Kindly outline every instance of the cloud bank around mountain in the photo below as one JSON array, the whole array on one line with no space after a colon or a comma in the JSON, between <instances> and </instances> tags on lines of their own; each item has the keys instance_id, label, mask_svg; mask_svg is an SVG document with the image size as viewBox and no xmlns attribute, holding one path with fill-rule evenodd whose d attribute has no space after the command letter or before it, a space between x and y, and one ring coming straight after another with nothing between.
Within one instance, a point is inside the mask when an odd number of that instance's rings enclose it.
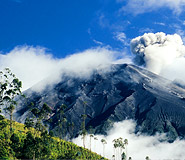
<instances>
[{"instance_id":1,"label":"cloud bank around mountain","mask_svg":"<svg viewBox=\"0 0 185 160\"><path fill-rule=\"evenodd\" d=\"M14 74L23 82L23 91L31 87L40 82L36 87L33 87L34 90L39 91L44 88L46 84L52 83L56 83L61 80L61 75L64 74L70 76L77 76L81 78L88 78L92 74L94 70L98 69L107 68L110 64L114 63L118 63L131 62L130 58L123 58L123 55L120 53L112 50L106 47L100 47L96 48L88 49L82 52L72 54L64 58L58 59L54 58L51 53L48 52L47 49L40 47L23 46L21 47L16 47L8 53L4 54L0 54L0 71L7 67L11 69ZM117 62L118 57L122 59Z\"/></svg>"},{"instance_id":2,"label":"cloud bank around mountain","mask_svg":"<svg viewBox=\"0 0 185 160\"><path fill-rule=\"evenodd\" d=\"M136 123L132 120L126 120L121 122L115 123L113 128L109 131L108 130L107 136L101 135L93 135L99 139L95 141L93 137L92 139L91 146L92 151L94 151L102 155L103 155L103 144L101 143L101 139L104 139L108 142L105 146L105 152L104 154L107 158L112 159L112 155L115 154L113 146L113 140L118 138L121 137L124 139L128 139L128 145L126 150L122 150L127 152L128 153L127 158L132 156L132 159L141 160L145 159L147 155L148 156L152 159L184 159L185 157L184 153L185 141L183 140L178 140L178 139L172 143L165 141L166 137L164 134L158 134L154 136L150 136L139 134L141 133L135 134L134 132L136 127ZM82 137L80 136L75 139L73 139L73 142L81 146L83 146L82 142ZM88 134L87 137L85 141L86 142L86 146L90 149L90 139ZM162 142L160 141L163 140Z\"/></svg>"},{"instance_id":3,"label":"cloud bank around mountain","mask_svg":"<svg viewBox=\"0 0 185 160\"><path fill-rule=\"evenodd\" d=\"M155 11L161 8L168 8L173 11L174 14L180 14L183 10L185 6L185 0L128 0L126 5L122 7L121 11L124 11L129 12L136 15L138 14L142 14L142 13ZM124 2L120 0L116 2Z\"/></svg>"}]
</instances>

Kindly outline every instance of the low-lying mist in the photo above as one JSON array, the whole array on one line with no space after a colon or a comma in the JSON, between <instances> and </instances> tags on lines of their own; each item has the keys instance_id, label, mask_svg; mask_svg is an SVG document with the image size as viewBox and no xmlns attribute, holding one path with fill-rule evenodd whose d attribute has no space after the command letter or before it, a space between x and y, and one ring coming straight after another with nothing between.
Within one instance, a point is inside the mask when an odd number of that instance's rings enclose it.
<instances>
[{"instance_id":1,"label":"low-lying mist","mask_svg":"<svg viewBox=\"0 0 185 160\"><path fill-rule=\"evenodd\" d=\"M121 122L115 123L113 128L109 131L108 130L107 136L101 135L95 135L91 139L91 150L104 156L110 159L112 159L112 155L116 154L115 153L113 145L113 140L118 138L121 137L128 140L128 145L125 150L122 150L127 152L127 158L131 156L133 160L143 160L148 156L152 159L170 160L179 159L184 159L185 157L184 151L185 145L185 140L180 140L178 139L172 143L167 142L167 137L163 134L157 134L153 136L144 135L140 133L135 134L135 130L136 124L133 120L126 120ZM73 138L73 142L81 146L83 146L82 136L80 136L74 139ZM90 149L90 135L87 135L85 141L86 147ZM105 143L105 150L103 154L103 145L101 141L101 139L105 139L107 143L106 145ZM93 140L95 136L99 140Z\"/></svg>"}]
</instances>

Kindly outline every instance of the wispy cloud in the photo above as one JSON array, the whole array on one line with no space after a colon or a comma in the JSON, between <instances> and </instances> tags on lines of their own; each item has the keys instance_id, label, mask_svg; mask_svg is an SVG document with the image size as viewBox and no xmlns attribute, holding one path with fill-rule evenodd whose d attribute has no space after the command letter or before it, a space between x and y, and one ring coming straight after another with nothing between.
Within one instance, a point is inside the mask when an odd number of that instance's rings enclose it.
<instances>
[{"instance_id":1,"label":"wispy cloud","mask_svg":"<svg viewBox=\"0 0 185 160\"><path fill-rule=\"evenodd\" d=\"M122 32L120 31L126 30L124 29L132 23L128 20L124 20L121 18L120 17L118 11L115 11L112 15L111 19L109 15L108 17L104 12L98 12L97 15L97 20L99 24L102 28L107 28L111 31L118 32Z\"/></svg>"},{"instance_id":2,"label":"wispy cloud","mask_svg":"<svg viewBox=\"0 0 185 160\"><path fill-rule=\"evenodd\" d=\"M93 42L96 43L96 44L101 46L102 44L103 46L103 42L101 42L97 40L93 39Z\"/></svg>"},{"instance_id":3,"label":"wispy cloud","mask_svg":"<svg viewBox=\"0 0 185 160\"><path fill-rule=\"evenodd\" d=\"M114 35L114 39L115 39L119 41L125 46L129 46L130 45L129 40L128 38L127 40L126 34L123 32L115 32Z\"/></svg>"},{"instance_id":4,"label":"wispy cloud","mask_svg":"<svg viewBox=\"0 0 185 160\"><path fill-rule=\"evenodd\" d=\"M185 32L181 25L178 24L174 24L171 27L173 27L173 29L175 29L175 32L179 35L181 36L183 43L185 43ZM182 22L183 23L183 22ZM183 25L184 25L184 24Z\"/></svg>"},{"instance_id":5,"label":"wispy cloud","mask_svg":"<svg viewBox=\"0 0 185 160\"><path fill-rule=\"evenodd\" d=\"M128 0L126 6L123 6L121 10L122 11L131 13L135 15L140 14L147 12L150 12L155 11L161 8L168 8L173 11L174 14L180 14L185 6L185 0L153 0Z\"/></svg>"},{"instance_id":6,"label":"wispy cloud","mask_svg":"<svg viewBox=\"0 0 185 160\"><path fill-rule=\"evenodd\" d=\"M162 22L154 22L154 24L162 26L165 26L166 24Z\"/></svg>"}]
</instances>

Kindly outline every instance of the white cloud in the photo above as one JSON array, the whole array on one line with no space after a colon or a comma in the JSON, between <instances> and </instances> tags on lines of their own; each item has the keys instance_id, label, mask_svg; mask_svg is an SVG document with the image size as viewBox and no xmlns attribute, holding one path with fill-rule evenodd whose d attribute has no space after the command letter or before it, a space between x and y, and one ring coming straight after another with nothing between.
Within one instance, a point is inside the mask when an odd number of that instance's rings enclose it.
<instances>
[{"instance_id":1,"label":"white cloud","mask_svg":"<svg viewBox=\"0 0 185 160\"><path fill-rule=\"evenodd\" d=\"M151 33L145 34L136 38L131 41L131 49L132 53L136 55L135 59L134 59L137 64L145 66L147 69L155 73L163 76L171 80L181 79L180 80L184 81L185 77L184 75L185 61L185 47L182 40L180 36L176 34L172 35L167 35L164 33L160 32L155 34Z\"/></svg>"},{"instance_id":2,"label":"white cloud","mask_svg":"<svg viewBox=\"0 0 185 160\"><path fill-rule=\"evenodd\" d=\"M93 38L93 42L97 44L98 45L103 45L103 42L98 41L94 39Z\"/></svg>"},{"instance_id":3,"label":"white cloud","mask_svg":"<svg viewBox=\"0 0 185 160\"><path fill-rule=\"evenodd\" d=\"M98 139L98 141L92 140L92 147L91 145L92 150L102 155L103 155L103 146L100 139L104 139L108 142L105 146L105 154L107 158L112 159L112 155L114 154L113 144L112 141L117 138L122 137L124 141L124 139L128 139L128 143L127 150L128 155L127 158L132 156L132 159L141 160L145 159L146 156L148 156L152 159L184 159L185 157L184 153L185 141L183 140L177 140L172 143L168 143L164 134L158 134L154 136L149 136L140 134L136 134L134 133L136 125L135 121L130 120L126 120L121 122L115 123L113 128L109 131L107 136L99 135L95 135ZM75 139L74 138L73 142L81 146L82 146L82 141L81 137L79 137ZM86 145L89 149L90 141L89 135L87 139L86 137ZM163 140L162 142L160 141Z\"/></svg>"},{"instance_id":4,"label":"white cloud","mask_svg":"<svg viewBox=\"0 0 185 160\"><path fill-rule=\"evenodd\" d=\"M31 87L41 81L41 83L32 89L40 90L44 88L46 84L50 84L56 83L61 80L61 75L65 73L70 76L77 76L81 78L88 78L92 74L95 69L107 69L111 63L118 63L117 57L123 57L122 53L117 52L105 47L100 49L100 47L86 50L82 52L74 54L62 59L58 59L54 58L51 54L49 54L45 48L37 47L23 46L21 47L17 47L8 53L6 54L0 54L0 70L5 69L3 68L9 67L12 71L23 83L23 91ZM122 61L129 62L129 58Z\"/></svg>"},{"instance_id":5,"label":"white cloud","mask_svg":"<svg viewBox=\"0 0 185 160\"><path fill-rule=\"evenodd\" d=\"M6 67L9 67L23 83L23 90L27 89L38 82L47 77L48 75L56 70L58 66L59 61L58 60L53 58L52 55L48 54L47 53L45 48L36 47L36 48L25 46L23 47L17 47L8 53L4 55L0 54L0 68L1 70Z\"/></svg>"},{"instance_id":6,"label":"white cloud","mask_svg":"<svg viewBox=\"0 0 185 160\"><path fill-rule=\"evenodd\" d=\"M147 12L155 11L156 10L164 7L167 8L171 9L175 14L180 14L185 6L185 0L128 0L127 5L122 8L121 10L124 11L132 13L136 15L139 14Z\"/></svg>"},{"instance_id":7,"label":"white cloud","mask_svg":"<svg viewBox=\"0 0 185 160\"><path fill-rule=\"evenodd\" d=\"M113 33L115 34L114 38L119 41L122 42L123 45L125 46L129 46L129 43L125 33L123 32L115 32L117 33Z\"/></svg>"},{"instance_id":8,"label":"white cloud","mask_svg":"<svg viewBox=\"0 0 185 160\"><path fill-rule=\"evenodd\" d=\"M167 24L160 22L154 22L154 24L162 26L165 26Z\"/></svg>"},{"instance_id":9,"label":"white cloud","mask_svg":"<svg viewBox=\"0 0 185 160\"><path fill-rule=\"evenodd\" d=\"M175 29L175 31L176 33L181 36L183 42L185 43L185 32L183 28L179 25L177 24L175 24L171 26Z\"/></svg>"}]
</instances>

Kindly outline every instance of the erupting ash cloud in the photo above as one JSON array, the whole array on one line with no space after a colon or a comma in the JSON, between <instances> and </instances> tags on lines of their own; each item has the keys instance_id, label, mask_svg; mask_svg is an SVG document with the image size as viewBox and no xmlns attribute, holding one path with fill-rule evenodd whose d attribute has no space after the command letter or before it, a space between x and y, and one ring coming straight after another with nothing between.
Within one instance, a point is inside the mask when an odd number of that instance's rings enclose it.
<instances>
[{"instance_id":1,"label":"erupting ash cloud","mask_svg":"<svg viewBox=\"0 0 185 160\"><path fill-rule=\"evenodd\" d=\"M135 56L134 60L137 65L140 65L145 67L149 70L157 74L163 75L163 76L172 80L179 78L183 79L182 74L182 70L185 66L185 57L184 59L185 53L185 47L180 36L176 34L172 35L167 35L164 33L160 32L155 34L153 33L146 33L142 36L140 36L136 38L131 41L131 52L136 55ZM176 75L171 75L173 74L169 72L173 71L171 70L176 71Z\"/></svg>"}]
</instances>

